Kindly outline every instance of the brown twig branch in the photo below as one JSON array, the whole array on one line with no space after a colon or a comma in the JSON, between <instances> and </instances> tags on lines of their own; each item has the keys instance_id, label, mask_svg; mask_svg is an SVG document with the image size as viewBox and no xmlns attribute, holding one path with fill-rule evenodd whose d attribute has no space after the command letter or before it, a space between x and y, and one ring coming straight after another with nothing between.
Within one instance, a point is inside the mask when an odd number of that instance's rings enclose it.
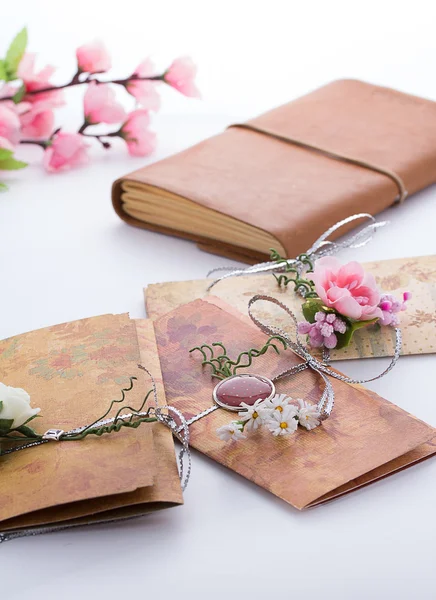
<instances>
[{"instance_id":1,"label":"brown twig branch","mask_svg":"<svg viewBox=\"0 0 436 600\"><path fill-rule=\"evenodd\" d=\"M104 81L94 78L92 78L90 74L86 79L79 80L80 72L77 72L70 82L57 86L48 86L44 88L28 91L25 92L26 96L30 96L60 90L79 85L89 84L91 81L95 81L100 84L114 84L126 86L130 81L164 81L164 75L165 74L147 77L141 77L134 74L129 77L122 79L116 79ZM8 96L0 98L0 102L13 100L14 96Z\"/></svg>"}]
</instances>

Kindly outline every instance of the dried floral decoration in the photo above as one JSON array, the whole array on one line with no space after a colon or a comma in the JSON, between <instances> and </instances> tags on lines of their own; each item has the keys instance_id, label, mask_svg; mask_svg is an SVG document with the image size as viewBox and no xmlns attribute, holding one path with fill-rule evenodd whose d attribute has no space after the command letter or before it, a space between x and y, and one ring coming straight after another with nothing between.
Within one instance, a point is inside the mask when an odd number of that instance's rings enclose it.
<instances>
[{"instance_id":1,"label":"dried floral decoration","mask_svg":"<svg viewBox=\"0 0 436 600\"><path fill-rule=\"evenodd\" d=\"M218 436L224 441L244 439L244 432L253 432L263 425L275 436L285 436L294 433L300 425L310 431L330 416L334 403L334 389L329 378L338 379L347 383L363 383L383 377L394 367L400 356L402 339L399 323L399 313L405 310L412 293L405 291L401 300L380 291L372 274L366 272L360 263L353 261L343 265L332 254L343 248L357 248L367 243L378 228L384 225L368 214L356 214L335 224L320 236L309 250L293 259L285 259L275 250L271 250L271 260L242 270L231 270L218 278L209 286L208 290L227 277L272 272L279 286L285 288L292 284L295 293L303 298L302 310L305 320L299 322L290 308L272 296L256 295L249 301L248 312L253 323L264 333L271 336L263 348L242 352L234 362L228 357L226 349L221 342L195 347L203 356L202 365L212 367L212 377L222 379L212 392L215 406L194 417L192 421L207 415L218 407L237 412L239 419L218 429ZM358 380L343 375L329 367L330 349L340 349L349 345L355 331L369 325L394 327L395 331L395 351L389 367L372 379ZM272 340L280 341L284 349L290 349L304 361L290 367L272 380L249 373L236 373L239 368L251 366L253 359L263 354L271 347L279 354L279 348ZM324 386L319 402L314 405L301 398L293 399L285 394L276 394L274 383L277 379L295 375L309 368L322 378ZM290 336L287 331L258 319L252 312L252 306L260 300L278 306L286 312L294 329L294 335ZM371 223L342 243L330 241L329 236L344 226L363 218ZM310 347L323 349L321 359L311 353ZM307 346L299 338L300 333L306 336ZM216 356L213 351L220 347L221 353ZM222 271L226 267L210 272Z\"/></svg>"},{"instance_id":2,"label":"dried floral decoration","mask_svg":"<svg viewBox=\"0 0 436 600\"><path fill-rule=\"evenodd\" d=\"M280 286L285 287L292 283L295 291L305 299L302 308L305 319L298 324L299 333L306 334L308 343L315 348L338 349L348 346L356 330L371 325L398 327L400 322L398 313L405 310L407 302L411 297L411 292L404 292L401 301L390 294L384 294L378 289L374 276L364 270L361 264L355 261L342 265L335 257L325 256L314 262L305 255L298 256L296 265L290 266L287 261L272 249L271 258L279 268L284 268L285 274L272 273Z\"/></svg>"}]
</instances>

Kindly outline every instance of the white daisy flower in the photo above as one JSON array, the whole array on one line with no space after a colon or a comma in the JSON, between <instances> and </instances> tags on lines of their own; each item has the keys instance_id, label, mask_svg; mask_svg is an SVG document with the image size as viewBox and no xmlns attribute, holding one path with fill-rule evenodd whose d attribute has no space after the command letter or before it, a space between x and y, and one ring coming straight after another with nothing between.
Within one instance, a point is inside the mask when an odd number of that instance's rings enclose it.
<instances>
[{"instance_id":1,"label":"white daisy flower","mask_svg":"<svg viewBox=\"0 0 436 600\"><path fill-rule=\"evenodd\" d=\"M299 407L298 412L298 416L299 424L304 427L308 430L311 430L320 425L321 421L321 416L318 410L316 405L309 403L302 399L298 399Z\"/></svg>"},{"instance_id":2,"label":"white daisy flower","mask_svg":"<svg viewBox=\"0 0 436 600\"><path fill-rule=\"evenodd\" d=\"M216 430L218 436L221 440L226 441L235 440L235 441L246 438L242 432L243 429L241 424L237 422L232 422L229 424L221 427Z\"/></svg>"},{"instance_id":3,"label":"white daisy flower","mask_svg":"<svg viewBox=\"0 0 436 600\"><path fill-rule=\"evenodd\" d=\"M298 419L297 421L298 410L296 406L292 405L287 405L282 411L274 410L270 418L266 423L268 428L273 434L275 436L282 436L291 434L295 432L298 426Z\"/></svg>"},{"instance_id":4,"label":"white daisy flower","mask_svg":"<svg viewBox=\"0 0 436 600\"><path fill-rule=\"evenodd\" d=\"M263 421L263 412L264 414L263 406L264 402L262 399L258 399L254 404L250 406L243 402L241 402L241 406L244 410L238 413L240 421L244 422L245 424L244 430L247 430L247 432L256 431Z\"/></svg>"},{"instance_id":5,"label":"white daisy flower","mask_svg":"<svg viewBox=\"0 0 436 600\"><path fill-rule=\"evenodd\" d=\"M264 402L264 409L271 411L270 415L272 416L272 411L276 411L280 413L289 405L291 398L284 394L277 394L272 398Z\"/></svg>"}]
</instances>

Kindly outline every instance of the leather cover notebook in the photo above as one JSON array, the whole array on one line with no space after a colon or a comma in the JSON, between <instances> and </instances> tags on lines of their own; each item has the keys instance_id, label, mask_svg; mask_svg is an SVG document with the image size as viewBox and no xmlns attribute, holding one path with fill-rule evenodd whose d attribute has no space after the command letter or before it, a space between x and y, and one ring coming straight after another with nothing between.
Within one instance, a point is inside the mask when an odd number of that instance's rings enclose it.
<instances>
[{"instance_id":1,"label":"leather cover notebook","mask_svg":"<svg viewBox=\"0 0 436 600\"><path fill-rule=\"evenodd\" d=\"M412 297L408 304L407 310L401 313L402 347L402 354L431 354L436 352L436 256L425 256L421 257L377 261L364 264L364 268L375 275L377 286L399 298L405 290L411 291ZM156 319L179 306L200 298L217 297L234 307L242 314L248 315L248 302L255 294L263 294L272 296L284 303L296 314L298 320L303 319L301 297L295 294L293 290L281 287L277 283L272 274L234 277L222 280L207 293L207 288L213 279L208 279L151 284L144 291L147 314L151 319ZM332 360L394 356L395 334L391 327L367 327L356 332L349 346L338 350L331 350ZM274 317L274 324L279 327L286 326L286 318L283 312L271 306L271 310Z\"/></svg>"},{"instance_id":2,"label":"leather cover notebook","mask_svg":"<svg viewBox=\"0 0 436 600\"><path fill-rule=\"evenodd\" d=\"M234 420L236 415L220 408L190 425L190 442L194 448L300 509L325 502L405 468L436 453L436 430L368 389L329 378L335 390L335 406L331 416L322 425L311 431L301 428L293 435L277 439L262 427L239 442L224 442L217 437L216 429ZM186 418L190 418L212 406L212 391L218 380L213 380L207 367L202 367L200 354L188 352L193 346L222 341L232 357L251 348L261 348L267 337L221 301L218 305L202 300L197 300L176 309L156 320L155 328L163 378L168 403L183 412ZM276 382L277 392L317 403L321 394L319 377L312 371L306 370L295 377L282 379ZM289 350L278 355L268 352L254 361L248 372L272 377L302 360Z\"/></svg>"},{"instance_id":3,"label":"leather cover notebook","mask_svg":"<svg viewBox=\"0 0 436 600\"><path fill-rule=\"evenodd\" d=\"M113 204L119 216L131 224L195 240L205 249L251 262L265 259L273 247L284 256L291 257L307 250L316 238L334 223L355 213L366 212L374 215L392 205L399 199L401 185L411 195L436 181L436 103L393 90L354 80L338 80L247 122L249 129L235 126L182 152L134 172L116 181L113 186Z\"/></svg>"},{"instance_id":4,"label":"leather cover notebook","mask_svg":"<svg viewBox=\"0 0 436 600\"><path fill-rule=\"evenodd\" d=\"M141 515L150 511L183 503L171 432L159 423L144 424L137 429L125 428L101 437L89 436L81 441L50 442L39 446L0 456L0 532L0 540L44 531ZM145 320L133 321L126 315L106 315L55 326L19 335L0 342L0 381L13 387L22 387L30 394L32 407L41 407L41 417L31 423L40 434L53 427L67 430L90 424L106 412L112 400L119 399L121 388L128 387L130 375L138 378L133 388L126 397L126 405L138 407L152 383L137 366L140 362L149 369L155 379L160 403L166 403L152 322Z\"/></svg>"}]
</instances>

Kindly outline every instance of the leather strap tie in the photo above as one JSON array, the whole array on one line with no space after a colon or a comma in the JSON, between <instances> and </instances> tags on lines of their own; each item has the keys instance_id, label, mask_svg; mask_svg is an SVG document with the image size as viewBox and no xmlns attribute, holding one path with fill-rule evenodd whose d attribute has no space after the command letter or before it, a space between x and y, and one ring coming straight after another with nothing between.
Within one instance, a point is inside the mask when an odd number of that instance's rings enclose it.
<instances>
[{"instance_id":1,"label":"leather strap tie","mask_svg":"<svg viewBox=\"0 0 436 600\"><path fill-rule=\"evenodd\" d=\"M405 185L401 178L395 173L388 169L374 165L368 162L348 156L339 154L333 151L323 148L289 137L280 135L268 130L260 128L248 123L234 123L227 128L237 128L244 129L258 133L288 144L294 145L298 147L316 152L329 158L371 170L389 177L398 187L399 193L395 199L393 204L402 204L408 195Z\"/></svg>"}]
</instances>

